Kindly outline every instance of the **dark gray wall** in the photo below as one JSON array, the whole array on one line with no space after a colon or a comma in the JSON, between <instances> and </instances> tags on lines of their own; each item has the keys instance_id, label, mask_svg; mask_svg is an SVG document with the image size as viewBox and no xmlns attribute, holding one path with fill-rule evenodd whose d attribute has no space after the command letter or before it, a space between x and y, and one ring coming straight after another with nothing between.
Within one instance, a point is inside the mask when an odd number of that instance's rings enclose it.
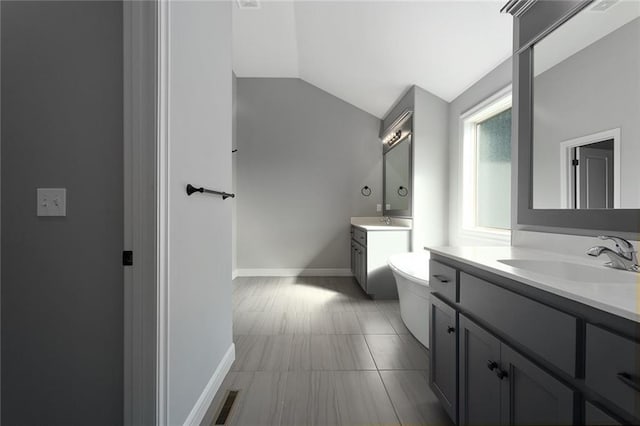
<instances>
[{"instance_id":1,"label":"dark gray wall","mask_svg":"<svg viewBox=\"0 0 640 426\"><path fill-rule=\"evenodd\" d=\"M121 254L123 241L122 6L121 2L1 2L2 177L2 424L7 425L26 425L121 424L123 413L123 300ZM36 217L36 187L67 187L67 217Z\"/></svg>"},{"instance_id":2,"label":"dark gray wall","mask_svg":"<svg viewBox=\"0 0 640 426\"><path fill-rule=\"evenodd\" d=\"M381 120L299 79L238 78L237 91L238 119L237 188L237 261L239 269L319 268L348 270L350 261L349 250L350 216L376 216L376 204L382 201L382 146L378 136ZM372 188L371 197L363 197L359 191L365 184Z\"/></svg>"}]
</instances>

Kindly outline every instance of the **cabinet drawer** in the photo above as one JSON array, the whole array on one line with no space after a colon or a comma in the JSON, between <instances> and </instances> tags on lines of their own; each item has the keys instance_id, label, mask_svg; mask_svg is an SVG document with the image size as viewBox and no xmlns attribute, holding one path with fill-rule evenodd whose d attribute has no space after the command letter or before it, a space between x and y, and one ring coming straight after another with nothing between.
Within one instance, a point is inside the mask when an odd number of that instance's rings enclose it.
<instances>
[{"instance_id":1,"label":"cabinet drawer","mask_svg":"<svg viewBox=\"0 0 640 426\"><path fill-rule=\"evenodd\" d=\"M367 234L365 230L355 227L353 229L353 233L352 238L360 244L364 246L366 246L367 236Z\"/></svg>"},{"instance_id":2,"label":"cabinet drawer","mask_svg":"<svg viewBox=\"0 0 640 426\"><path fill-rule=\"evenodd\" d=\"M510 337L514 342L524 346L540 357L562 369L571 376L575 376L577 318L498 286L464 273L460 273L460 302L461 306L482 321L489 324L497 330Z\"/></svg>"},{"instance_id":3,"label":"cabinet drawer","mask_svg":"<svg viewBox=\"0 0 640 426\"><path fill-rule=\"evenodd\" d=\"M585 381L587 386L634 417L640 419L640 344L634 341L612 333L599 327L587 323L586 334L586 354Z\"/></svg>"},{"instance_id":4,"label":"cabinet drawer","mask_svg":"<svg viewBox=\"0 0 640 426\"><path fill-rule=\"evenodd\" d=\"M439 262L434 260L430 260L430 267L429 274L430 272L429 284L432 292L438 293L443 298L453 302L458 302L458 284L456 270Z\"/></svg>"}]
</instances>

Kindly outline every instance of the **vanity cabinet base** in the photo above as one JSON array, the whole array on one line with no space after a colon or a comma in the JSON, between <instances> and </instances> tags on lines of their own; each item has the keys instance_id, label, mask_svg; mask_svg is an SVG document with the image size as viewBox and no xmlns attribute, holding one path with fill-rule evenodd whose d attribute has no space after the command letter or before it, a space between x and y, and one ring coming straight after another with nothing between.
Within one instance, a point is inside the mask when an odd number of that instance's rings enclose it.
<instances>
[{"instance_id":1,"label":"vanity cabinet base","mask_svg":"<svg viewBox=\"0 0 640 426\"><path fill-rule=\"evenodd\" d=\"M356 280L364 291L374 299L398 299L398 292L393 274L387 263L389 257L395 254L410 252L410 230L377 230L373 231L351 226L351 270Z\"/></svg>"}]
</instances>

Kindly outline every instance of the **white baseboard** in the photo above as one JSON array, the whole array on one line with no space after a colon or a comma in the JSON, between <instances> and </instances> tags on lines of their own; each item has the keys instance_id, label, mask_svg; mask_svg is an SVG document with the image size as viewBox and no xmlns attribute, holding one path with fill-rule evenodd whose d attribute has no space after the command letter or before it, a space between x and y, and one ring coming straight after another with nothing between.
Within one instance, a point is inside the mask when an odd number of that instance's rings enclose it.
<instances>
[{"instance_id":1,"label":"white baseboard","mask_svg":"<svg viewBox=\"0 0 640 426\"><path fill-rule=\"evenodd\" d=\"M342 268L292 268L288 269L237 269L237 276L244 277L255 277L298 276L352 276L352 273L350 269Z\"/></svg>"},{"instance_id":2,"label":"white baseboard","mask_svg":"<svg viewBox=\"0 0 640 426\"><path fill-rule=\"evenodd\" d=\"M221 386L235 359L235 345L232 343L210 379L184 423L184 425L193 426L199 426L206 415L207 411L213 400L215 395Z\"/></svg>"},{"instance_id":3,"label":"white baseboard","mask_svg":"<svg viewBox=\"0 0 640 426\"><path fill-rule=\"evenodd\" d=\"M239 270L236 269L232 270L232 280L238 277L239 275L238 276L238 271Z\"/></svg>"}]
</instances>

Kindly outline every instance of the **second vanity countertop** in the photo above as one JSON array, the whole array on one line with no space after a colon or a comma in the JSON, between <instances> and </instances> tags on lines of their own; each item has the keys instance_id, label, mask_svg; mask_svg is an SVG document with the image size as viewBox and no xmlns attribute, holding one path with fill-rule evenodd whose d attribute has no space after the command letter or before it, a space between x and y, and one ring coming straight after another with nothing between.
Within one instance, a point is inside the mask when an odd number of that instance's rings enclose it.
<instances>
[{"instance_id":1,"label":"second vanity countertop","mask_svg":"<svg viewBox=\"0 0 640 426\"><path fill-rule=\"evenodd\" d=\"M602 265L609 259L604 256L596 258L569 256L541 250L518 247L425 247L425 249L435 254L450 258L493 273L604 311L640 323L640 274L634 272L611 269ZM550 271L546 273L541 270L524 269L506 264L500 260L533 262L543 266L549 261ZM576 280L564 278L558 275L573 275L572 267L575 271ZM594 273L582 280L578 280L581 275L589 274ZM557 273L550 270L554 267L563 269Z\"/></svg>"},{"instance_id":2,"label":"second vanity countertop","mask_svg":"<svg viewBox=\"0 0 640 426\"><path fill-rule=\"evenodd\" d=\"M382 221L382 217L351 217L351 225L369 231L407 231L412 229L412 220L404 218L391 218L391 224L387 225Z\"/></svg>"}]
</instances>

